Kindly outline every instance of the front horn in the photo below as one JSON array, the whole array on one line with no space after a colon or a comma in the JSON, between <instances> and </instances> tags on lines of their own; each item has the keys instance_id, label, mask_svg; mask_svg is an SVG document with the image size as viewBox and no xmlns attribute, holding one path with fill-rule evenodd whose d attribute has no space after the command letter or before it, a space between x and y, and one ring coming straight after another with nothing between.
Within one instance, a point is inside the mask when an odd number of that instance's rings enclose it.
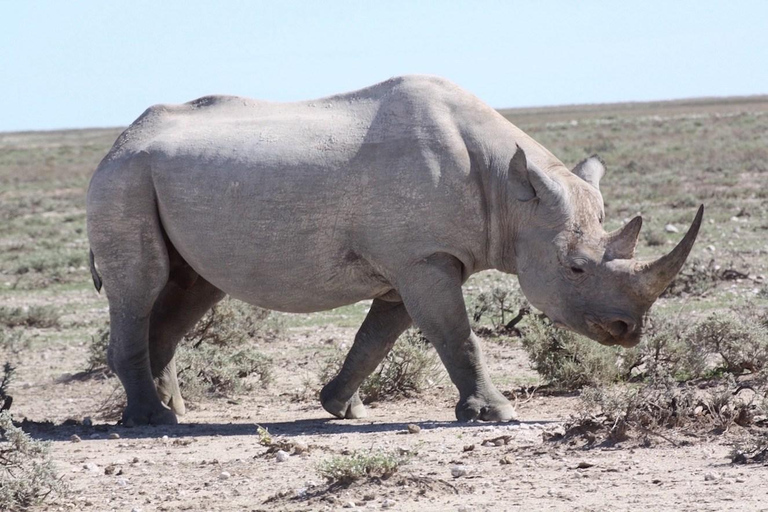
<instances>
[{"instance_id":1,"label":"front horn","mask_svg":"<svg viewBox=\"0 0 768 512\"><path fill-rule=\"evenodd\" d=\"M691 226L685 236L671 252L651 262L636 262L635 273L641 295L651 301L655 301L672 281L683 266L695 242L702 220L704 208L701 204Z\"/></svg>"}]
</instances>

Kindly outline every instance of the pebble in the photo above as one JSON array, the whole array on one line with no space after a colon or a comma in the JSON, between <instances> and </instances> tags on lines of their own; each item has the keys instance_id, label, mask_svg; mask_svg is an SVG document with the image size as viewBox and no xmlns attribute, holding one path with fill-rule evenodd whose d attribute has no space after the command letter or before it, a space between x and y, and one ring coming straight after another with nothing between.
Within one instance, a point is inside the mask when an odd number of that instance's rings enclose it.
<instances>
[{"instance_id":1,"label":"pebble","mask_svg":"<svg viewBox=\"0 0 768 512\"><path fill-rule=\"evenodd\" d=\"M118 480L117 478L116 484L121 487L127 487L128 485L128 481L124 478L119 478Z\"/></svg>"},{"instance_id":2,"label":"pebble","mask_svg":"<svg viewBox=\"0 0 768 512\"><path fill-rule=\"evenodd\" d=\"M120 437L121 436L117 433L110 433L109 435L109 439L119 439Z\"/></svg>"},{"instance_id":3,"label":"pebble","mask_svg":"<svg viewBox=\"0 0 768 512\"><path fill-rule=\"evenodd\" d=\"M95 473L96 473L100 472L99 467L94 463L87 463L83 465L83 468L90 472Z\"/></svg>"},{"instance_id":4,"label":"pebble","mask_svg":"<svg viewBox=\"0 0 768 512\"><path fill-rule=\"evenodd\" d=\"M389 499L385 499L382 503L382 508L390 508L392 507L397 503L393 500Z\"/></svg>"},{"instance_id":5,"label":"pebble","mask_svg":"<svg viewBox=\"0 0 768 512\"><path fill-rule=\"evenodd\" d=\"M306 453L309 449L308 445L305 443L300 441L296 441L293 445L294 453L299 454Z\"/></svg>"},{"instance_id":6,"label":"pebble","mask_svg":"<svg viewBox=\"0 0 768 512\"><path fill-rule=\"evenodd\" d=\"M471 467L464 465L456 465L451 468L451 473L454 478L457 478L468 475L471 471Z\"/></svg>"},{"instance_id":7,"label":"pebble","mask_svg":"<svg viewBox=\"0 0 768 512\"><path fill-rule=\"evenodd\" d=\"M707 481L713 481L717 480L717 475L711 472L709 472L704 475L704 480Z\"/></svg>"},{"instance_id":8,"label":"pebble","mask_svg":"<svg viewBox=\"0 0 768 512\"><path fill-rule=\"evenodd\" d=\"M70 441L74 443L78 443L81 442L81 438L76 434L74 434L70 437Z\"/></svg>"},{"instance_id":9,"label":"pebble","mask_svg":"<svg viewBox=\"0 0 768 512\"><path fill-rule=\"evenodd\" d=\"M457 509L458 511L459 512L470 512L474 509L470 506L466 505L462 505Z\"/></svg>"},{"instance_id":10,"label":"pebble","mask_svg":"<svg viewBox=\"0 0 768 512\"><path fill-rule=\"evenodd\" d=\"M667 224L664 229L668 233L678 233L679 231L679 229L675 226L671 224Z\"/></svg>"},{"instance_id":11,"label":"pebble","mask_svg":"<svg viewBox=\"0 0 768 512\"><path fill-rule=\"evenodd\" d=\"M228 480L231 476L231 474L230 473L226 471L222 471L219 475L218 479L219 478L221 480Z\"/></svg>"},{"instance_id":12,"label":"pebble","mask_svg":"<svg viewBox=\"0 0 768 512\"><path fill-rule=\"evenodd\" d=\"M131 512L142 512L142 509L140 508L135 507L131 509Z\"/></svg>"},{"instance_id":13,"label":"pebble","mask_svg":"<svg viewBox=\"0 0 768 512\"><path fill-rule=\"evenodd\" d=\"M276 454L275 458L277 462L283 462L287 461L289 457L288 453L282 450L278 450Z\"/></svg>"},{"instance_id":14,"label":"pebble","mask_svg":"<svg viewBox=\"0 0 768 512\"><path fill-rule=\"evenodd\" d=\"M343 506L345 508L356 508L356 503L353 501L347 501L349 502L345 502Z\"/></svg>"},{"instance_id":15,"label":"pebble","mask_svg":"<svg viewBox=\"0 0 768 512\"><path fill-rule=\"evenodd\" d=\"M420 433L421 429L421 427L417 425L413 424L408 424L407 429L409 434L416 434Z\"/></svg>"}]
</instances>

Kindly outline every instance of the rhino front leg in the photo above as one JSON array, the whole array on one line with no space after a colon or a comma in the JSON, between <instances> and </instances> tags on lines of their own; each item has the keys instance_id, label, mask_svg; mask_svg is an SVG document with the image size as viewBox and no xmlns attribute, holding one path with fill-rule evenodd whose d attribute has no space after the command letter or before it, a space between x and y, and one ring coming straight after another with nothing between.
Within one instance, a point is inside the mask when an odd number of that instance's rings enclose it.
<instances>
[{"instance_id":1,"label":"rhino front leg","mask_svg":"<svg viewBox=\"0 0 768 512\"><path fill-rule=\"evenodd\" d=\"M455 410L457 419L461 421L483 420L488 421L508 421L516 419L515 410L505 397L497 390L491 381L476 335L471 330L462 293L462 267L459 261L447 254L439 254L422 261L410 268L400 281L399 292L414 323L435 347L454 384L458 389L460 398Z\"/></svg>"},{"instance_id":2,"label":"rhino front leg","mask_svg":"<svg viewBox=\"0 0 768 512\"><path fill-rule=\"evenodd\" d=\"M186 413L185 405L180 392L174 355L177 345L184 335L218 302L225 296L224 292L215 287L201 277L197 278L187 290L171 280L164 288L153 307L150 323L149 340L149 349L152 374L156 381L158 395L163 403L169 407L179 416Z\"/></svg>"},{"instance_id":3,"label":"rhino front leg","mask_svg":"<svg viewBox=\"0 0 768 512\"><path fill-rule=\"evenodd\" d=\"M366 411L358 394L358 389L363 380L371 374L392 348L399 335L411 325L411 320L403 304L399 302L387 302L379 299L375 299L364 321L356 335L352 346L338 375L321 390L321 402L325 410L340 418L365 418Z\"/></svg>"}]
</instances>

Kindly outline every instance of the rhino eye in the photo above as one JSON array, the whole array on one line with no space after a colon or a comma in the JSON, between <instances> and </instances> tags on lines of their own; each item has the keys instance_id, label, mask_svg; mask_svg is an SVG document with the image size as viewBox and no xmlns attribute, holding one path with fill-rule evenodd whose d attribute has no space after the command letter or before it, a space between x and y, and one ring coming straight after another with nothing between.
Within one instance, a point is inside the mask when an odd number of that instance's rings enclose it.
<instances>
[{"instance_id":1,"label":"rhino eye","mask_svg":"<svg viewBox=\"0 0 768 512\"><path fill-rule=\"evenodd\" d=\"M578 267L573 266L569 268L573 273L578 274L584 273L584 271L583 269Z\"/></svg>"}]
</instances>

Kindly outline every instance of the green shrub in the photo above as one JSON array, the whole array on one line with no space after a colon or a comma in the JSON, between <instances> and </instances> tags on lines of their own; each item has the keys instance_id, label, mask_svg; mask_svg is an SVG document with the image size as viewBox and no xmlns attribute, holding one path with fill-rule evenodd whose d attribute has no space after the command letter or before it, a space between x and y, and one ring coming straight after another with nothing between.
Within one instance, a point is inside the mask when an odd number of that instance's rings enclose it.
<instances>
[{"instance_id":1,"label":"green shrub","mask_svg":"<svg viewBox=\"0 0 768 512\"><path fill-rule=\"evenodd\" d=\"M400 467L408 462L408 457L393 452L383 451L371 451L367 453L356 452L349 455L336 456L320 462L317 466L317 472L331 484L347 485L360 479L381 478L385 479L397 472Z\"/></svg>"},{"instance_id":2,"label":"green shrub","mask_svg":"<svg viewBox=\"0 0 768 512\"><path fill-rule=\"evenodd\" d=\"M440 382L445 375L442 364L432 346L419 331L409 329L400 337L384 360L372 374L364 380L359 389L361 399L366 403L383 400L416 395ZM325 383L338 374L346 355L343 351L337 349L325 362L321 368L318 376L321 383Z\"/></svg>"},{"instance_id":3,"label":"green shrub","mask_svg":"<svg viewBox=\"0 0 768 512\"><path fill-rule=\"evenodd\" d=\"M523 329L522 344L530 359L533 367L552 387L562 390L575 390L586 386L614 382L620 378L620 372L617 362L620 355L617 348L603 346L593 341L568 331L555 328L549 320L535 316L529 316Z\"/></svg>"},{"instance_id":4,"label":"green shrub","mask_svg":"<svg viewBox=\"0 0 768 512\"><path fill-rule=\"evenodd\" d=\"M196 347L181 346L177 352L177 365L180 388L185 398L199 398L205 396L229 396L249 390L256 386L266 387L272 380L272 360L252 347L243 347L217 346L205 343Z\"/></svg>"},{"instance_id":5,"label":"green shrub","mask_svg":"<svg viewBox=\"0 0 768 512\"><path fill-rule=\"evenodd\" d=\"M110 332L108 323L107 325L99 329L94 336L91 337L91 342L88 347L88 364L86 372L90 373L95 372L104 372L108 371L107 351L109 343Z\"/></svg>"},{"instance_id":6,"label":"green shrub","mask_svg":"<svg viewBox=\"0 0 768 512\"><path fill-rule=\"evenodd\" d=\"M66 491L65 486L57 476L50 454L50 443L33 440L30 436L14 425L8 412L0 412L0 510L22 510L39 503L53 494L61 494Z\"/></svg>"},{"instance_id":7,"label":"green shrub","mask_svg":"<svg viewBox=\"0 0 768 512\"><path fill-rule=\"evenodd\" d=\"M219 346L228 345L233 346L240 345L254 338L263 338L267 339L275 337L281 329L280 323L272 316L270 311L253 306L231 298L225 298L208 312L185 337L186 342L196 346L206 343Z\"/></svg>"},{"instance_id":8,"label":"green shrub","mask_svg":"<svg viewBox=\"0 0 768 512\"><path fill-rule=\"evenodd\" d=\"M738 374L748 371L756 374L765 367L768 360L768 330L755 319L736 315L732 313L715 313L698 323L690 334L691 349L700 348L705 352L719 355L721 360L721 368L725 371Z\"/></svg>"},{"instance_id":9,"label":"green shrub","mask_svg":"<svg viewBox=\"0 0 768 512\"><path fill-rule=\"evenodd\" d=\"M495 287L488 291L482 292L470 300L469 314L472 320L473 330L480 334L498 334L512 330L530 311L530 307L524 297L515 290L507 287ZM483 322L490 323L490 330Z\"/></svg>"}]
</instances>

